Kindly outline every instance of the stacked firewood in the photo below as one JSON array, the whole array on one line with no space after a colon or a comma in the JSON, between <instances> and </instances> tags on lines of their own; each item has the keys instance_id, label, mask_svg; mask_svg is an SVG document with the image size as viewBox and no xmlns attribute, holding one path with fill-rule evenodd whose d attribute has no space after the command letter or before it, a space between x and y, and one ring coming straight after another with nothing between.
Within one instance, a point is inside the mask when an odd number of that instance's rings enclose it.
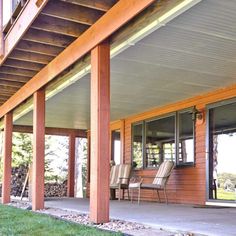
<instances>
[{"instance_id":1,"label":"stacked firewood","mask_svg":"<svg viewBox=\"0 0 236 236\"><path fill-rule=\"evenodd\" d=\"M22 165L22 166L12 168L11 188L11 196L20 197L21 195L25 180L27 175L28 169L28 167ZM67 195L67 182L65 181L62 183L45 183L45 197L66 197ZM29 188L27 183L23 196L24 197L28 197ZM1 197L2 190L2 186L0 183L0 195Z\"/></svg>"},{"instance_id":2,"label":"stacked firewood","mask_svg":"<svg viewBox=\"0 0 236 236\"><path fill-rule=\"evenodd\" d=\"M63 183L46 183L45 186L45 197L66 197L67 193L67 186L65 182Z\"/></svg>"},{"instance_id":3,"label":"stacked firewood","mask_svg":"<svg viewBox=\"0 0 236 236\"><path fill-rule=\"evenodd\" d=\"M22 166L12 168L11 188L11 195L14 196L21 196L22 191L23 187L27 174L28 170L28 167L23 165L20 165ZM24 196L28 196L27 191L26 189Z\"/></svg>"}]
</instances>

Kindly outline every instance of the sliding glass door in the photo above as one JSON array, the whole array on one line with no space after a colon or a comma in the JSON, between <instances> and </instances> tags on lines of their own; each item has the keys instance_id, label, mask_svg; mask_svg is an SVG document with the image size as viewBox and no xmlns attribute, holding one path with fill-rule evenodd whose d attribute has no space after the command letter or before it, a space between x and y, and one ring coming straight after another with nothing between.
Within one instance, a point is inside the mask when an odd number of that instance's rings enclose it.
<instances>
[{"instance_id":1,"label":"sliding glass door","mask_svg":"<svg viewBox=\"0 0 236 236\"><path fill-rule=\"evenodd\" d=\"M209 124L209 163L209 178L208 182L209 194L209 199L214 200L218 200L236 203L236 101L231 100L217 105L209 108L208 112Z\"/></svg>"}]
</instances>

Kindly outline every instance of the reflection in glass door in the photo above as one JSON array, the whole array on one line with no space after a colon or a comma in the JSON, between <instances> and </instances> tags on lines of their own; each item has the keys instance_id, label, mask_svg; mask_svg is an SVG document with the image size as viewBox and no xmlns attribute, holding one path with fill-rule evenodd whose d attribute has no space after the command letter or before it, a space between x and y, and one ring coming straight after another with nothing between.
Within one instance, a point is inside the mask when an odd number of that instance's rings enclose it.
<instances>
[{"instance_id":1,"label":"reflection in glass door","mask_svg":"<svg viewBox=\"0 0 236 236\"><path fill-rule=\"evenodd\" d=\"M112 131L112 135L111 152L111 160L113 160L114 161L116 165L121 163L121 147L120 134L120 130L114 130Z\"/></svg>"},{"instance_id":2,"label":"reflection in glass door","mask_svg":"<svg viewBox=\"0 0 236 236\"><path fill-rule=\"evenodd\" d=\"M212 199L226 201L231 201L236 202L236 103L231 103L225 105L216 107L209 109L209 199Z\"/></svg>"}]
</instances>

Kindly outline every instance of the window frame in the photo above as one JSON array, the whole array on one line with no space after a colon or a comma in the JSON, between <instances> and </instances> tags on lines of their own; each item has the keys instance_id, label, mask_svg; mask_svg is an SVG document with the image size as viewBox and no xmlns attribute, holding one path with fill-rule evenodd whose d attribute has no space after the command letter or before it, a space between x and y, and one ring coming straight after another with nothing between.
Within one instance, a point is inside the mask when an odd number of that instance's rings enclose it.
<instances>
[{"instance_id":1,"label":"window frame","mask_svg":"<svg viewBox=\"0 0 236 236\"><path fill-rule=\"evenodd\" d=\"M136 170L140 170L144 169L144 151L143 146L144 148L144 144L145 128L144 130L145 121L140 121L138 122L132 123L131 126L131 163L132 169ZM137 168L133 167L133 149L134 135L134 131L133 133L134 126L138 126L136 125L142 125L142 166L139 168Z\"/></svg>"},{"instance_id":2,"label":"window frame","mask_svg":"<svg viewBox=\"0 0 236 236\"><path fill-rule=\"evenodd\" d=\"M236 103L236 98L234 97L232 98L230 98L222 100L217 102L211 103L206 105L206 151L207 155L206 166L206 179L205 183L206 187L206 193L205 195L208 202L213 202L224 203L226 202L231 203L231 201L229 200L216 199L212 199L210 196L210 179L211 181L210 172L210 165L211 151L210 126L210 121L211 123L210 116L210 110L216 108ZM235 203L232 200L233 204Z\"/></svg>"},{"instance_id":3,"label":"window frame","mask_svg":"<svg viewBox=\"0 0 236 236\"><path fill-rule=\"evenodd\" d=\"M133 133L134 126L142 124L142 167L140 168L134 168L132 169L139 170L145 169L149 170L153 169L157 169L160 167L148 167L147 164L146 144L147 139L146 135L147 129L147 124L150 122L174 116L175 122L175 133L174 137L175 137L174 141L175 145L175 155L174 159L175 163L175 168L187 167L191 167L195 166L196 160L196 122L192 120L193 126L193 157L194 155L193 162L191 162L179 163L179 143L180 137L179 139L180 129L180 120L179 118L180 114L187 113L187 112L191 113L193 107L189 107L184 109L173 112L166 114L149 118L141 121L135 122L131 124L131 162L133 167L133 149L134 131ZM160 164L164 161L162 160L161 160Z\"/></svg>"},{"instance_id":4,"label":"window frame","mask_svg":"<svg viewBox=\"0 0 236 236\"><path fill-rule=\"evenodd\" d=\"M191 108L187 108L182 110L176 111L176 141L177 139L176 144L176 162L175 166L178 167L182 167L195 166L196 160L196 122L193 120L192 119L193 133L193 162L187 162L179 164L179 152L180 134L180 114L186 113L189 112L190 114L193 108L192 106Z\"/></svg>"},{"instance_id":5,"label":"window frame","mask_svg":"<svg viewBox=\"0 0 236 236\"><path fill-rule=\"evenodd\" d=\"M146 157L147 159L146 152L146 143L147 145L146 140L147 140L146 137L147 126L148 122L156 121L159 120L164 119L169 117L174 116L175 121L174 121L176 124L176 112L170 112L172 113L162 114L164 115L157 116L144 120L144 128L145 132L144 141L144 147L143 164L143 169L156 169L160 167L148 167L146 164ZM159 164L160 165L163 161L163 159L162 159ZM176 136L175 139L176 141Z\"/></svg>"}]
</instances>

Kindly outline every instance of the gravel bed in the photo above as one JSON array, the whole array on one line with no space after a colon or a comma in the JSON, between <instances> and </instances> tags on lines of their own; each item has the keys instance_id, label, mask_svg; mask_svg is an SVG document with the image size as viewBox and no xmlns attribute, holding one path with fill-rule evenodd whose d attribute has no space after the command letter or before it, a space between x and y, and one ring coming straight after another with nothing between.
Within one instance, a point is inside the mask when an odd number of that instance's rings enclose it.
<instances>
[{"instance_id":1,"label":"gravel bed","mask_svg":"<svg viewBox=\"0 0 236 236\"><path fill-rule=\"evenodd\" d=\"M31 210L31 203L30 202L22 201L10 201L12 202L6 205L12 206L18 208L24 209L27 210L25 209Z\"/></svg>"},{"instance_id":2,"label":"gravel bed","mask_svg":"<svg viewBox=\"0 0 236 236\"><path fill-rule=\"evenodd\" d=\"M103 230L115 231L116 232L121 232L127 235L144 236L197 236L196 234L183 232L172 232L161 228L159 229L155 229L145 225L139 223L124 221L123 220L111 219L110 222L102 224L94 224L90 222L88 214L81 213L54 208L45 208L47 209L36 211L39 213L53 216L60 219L77 223L93 227L96 227ZM27 210L31 210L31 203L26 201L19 201L15 200L7 205Z\"/></svg>"}]
</instances>

